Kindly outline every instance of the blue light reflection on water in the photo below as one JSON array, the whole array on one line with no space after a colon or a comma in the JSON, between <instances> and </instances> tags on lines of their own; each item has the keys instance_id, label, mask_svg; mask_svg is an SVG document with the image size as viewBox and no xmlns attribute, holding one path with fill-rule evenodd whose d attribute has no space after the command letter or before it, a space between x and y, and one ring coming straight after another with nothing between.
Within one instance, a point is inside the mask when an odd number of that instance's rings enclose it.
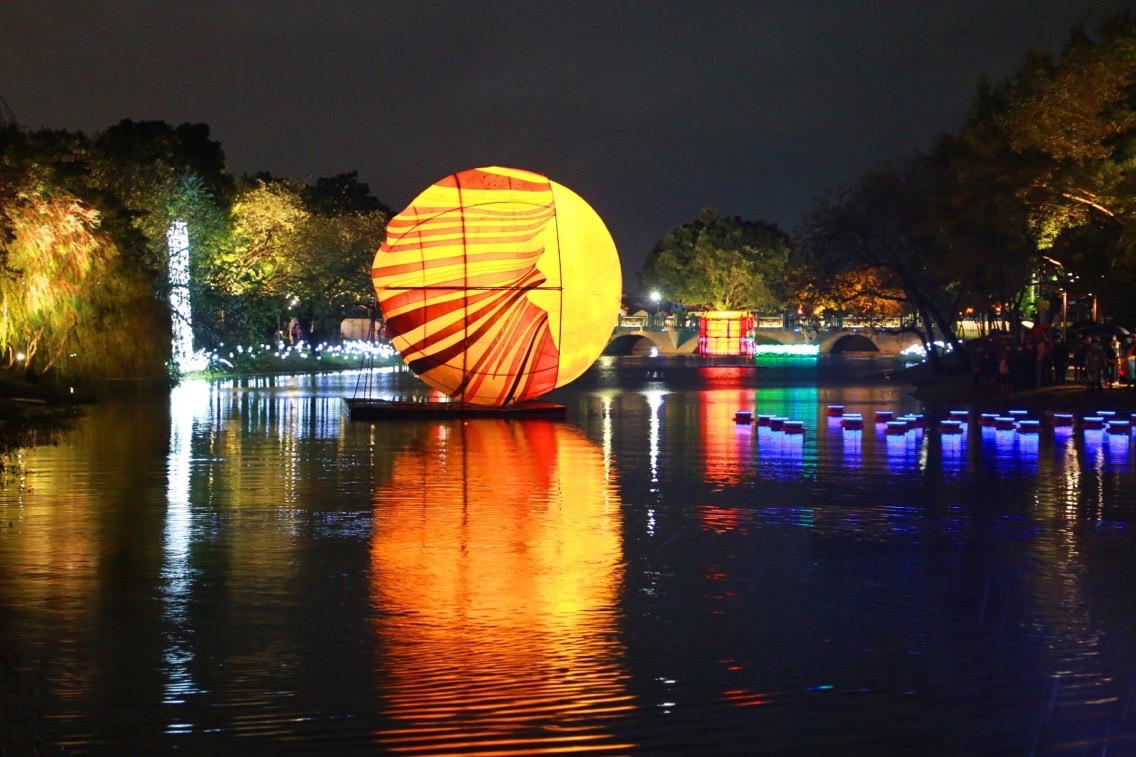
<instances>
[{"instance_id":1,"label":"blue light reflection on water","mask_svg":"<svg viewBox=\"0 0 1136 757\"><path fill-rule=\"evenodd\" d=\"M818 367L754 372L684 371L682 364L614 362L554 397L570 409L565 426L350 423L338 410L350 379L332 377L209 385L202 402L181 395L166 416L144 413L126 420L103 407L61 447L28 450L29 489L0 491L0 516L20 524L0 535L0 630L44 666L52 692L45 729L49 743L154 748L367 748L529 752L566 747L610 753L677 753L831 751L870 742L874 754L909 749L944 754L1131 745L1136 624L1128 580L1134 565L1131 442L1070 432L999 436L974 427L952 438L928 427L899 436L843 431L823 415L835 402L870 419L877 406L913 413L915 404L866 362L831 376ZM799 417L806 433L794 436L733 422L739 408ZM131 655L84 654L83 649L108 650L122 637L132 638ZM111 456L99 453L124 426L134 431ZM58 649L36 634L49 625L69 642ZM397 373L386 383L392 394L410 391Z\"/></svg>"},{"instance_id":2,"label":"blue light reflection on water","mask_svg":"<svg viewBox=\"0 0 1136 757\"><path fill-rule=\"evenodd\" d=\"M841 430L841 448L839 457L842 461L845 467L852 469L858 469L862 464L862 454L863 434L863 430Z\"/></svg>"}]
</instances>

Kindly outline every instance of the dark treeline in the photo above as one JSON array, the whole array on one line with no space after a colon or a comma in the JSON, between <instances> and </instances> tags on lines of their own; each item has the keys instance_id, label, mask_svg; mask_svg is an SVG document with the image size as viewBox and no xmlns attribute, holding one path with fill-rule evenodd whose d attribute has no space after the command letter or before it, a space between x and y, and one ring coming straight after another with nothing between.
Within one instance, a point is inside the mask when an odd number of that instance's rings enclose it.
<instances>
[{"instance_id":1,"label":"dark treeline","mask_svg":"<svg viewBox=\"0 0 1136 757\"><path fill-rule=\"evenodd\" d=\"M766 225L764 236L753 235L760 224L703 213L699 220L676 229L648 256L641 283L668 291L668 298L687 305L767 310L781 292L778 308L814 314L853 313L908 314L929 347L936 341L957 344L956 325L963 314L1017 327L1025 317L1049 323L1069 311L1069 319L1098 316L1130 326L1136 319L1136 70L1136 21L1128 11L1105 17L1094 28L1076 27L1060 50L1032 50L1004 81L980 83L967 118L956 132L940 136L926 151L868 168L845 185L831 190L808 211L791 243ZM722 283L731 277L762 280L761 287ZM718 271L717 289L704 286L706 270ZM727 302L713 296L716 290L738 294ZM793 249L785 260L778 251L787 244Z\"/></svg>"},{"instance_id":2,"label":"dark treeline","mask_svg":"<svg viewBox=\"0 0 1136 757\"><path fill-rule=\"evenodd\" d=\"M1131 12L1122 12L1073 30L1061 49L1030 51L1010 77L980 84L965 123L919 153L874 166L817 200L792 238L775 225L705 212L671 231L648 255L640 282L679 304L720 309L789 310L810 316L865 313L908 316L929 347L936 341L957 344L956 327L962 313L1016 327L1026 316L1045 323L1068 309L1071 317L1100 316L1131 326L1136 315L1136 24ZM123 121L96 134L22 129L9 121L0 122L0 366L32 375L150 377L169 375L172 327L169 233L174 224L184 223L189 235L189 290L196 347L269 339L295 317L313 337L334 336L343 317L368 315L373 298L368 270L391 214L351 172L310 183L263 175L232 177L226 169L224 152L205 124Z\"/></svg>"},{"instance_id":3,"label":"dark treeline","mask_svg":"<svg viewBox=\"0 0 1136 757\"><path fill-rule=\"evenodd\" d=\"M170 305L169 233L174 224L184 223L189 235L189 290L195 346L199 348L269 339L295 317L307 331L334 336L343 317L368 315L373 296L368 273L390 213L351 172L307 184L264 174L234 178L227 172L223 150L204 124L123 121L94 135L54 130L27 131L12 123L0 123L0 365L35 378L47 374L70 380L105 377L168 378L174 310Z\"/></svg>"}]
</instances>

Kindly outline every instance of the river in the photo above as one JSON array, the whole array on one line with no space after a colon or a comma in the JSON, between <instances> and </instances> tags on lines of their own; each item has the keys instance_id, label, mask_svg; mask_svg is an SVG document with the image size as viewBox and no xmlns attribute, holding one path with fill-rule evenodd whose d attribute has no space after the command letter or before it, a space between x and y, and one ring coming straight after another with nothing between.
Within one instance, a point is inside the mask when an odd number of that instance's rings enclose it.
<instances>
[{"instance_id":1,"label":"river","mask_svg":"<svg viewBox=\"0 0 1136 757\"><path fill-rule=\"evenodd\" d=\"M1136 453L1131 436L1047 429L1033 436L969 425L965 434L943 435L929 428L889 436L871 422L874 411L919 412L906 387L885 379L888 361L839 357L747 367L706 367L691 359L603 358L580 379L546 398L567 406L567 420L350 421L341 399L361 392L359 373L184 382L165 402L120 400L93 405L53 442L10 453L0 499L0 747L76 752L520 754L1102 754L1136 752ZM801 420L805 434L790 435L734 421L738 409ZM406 370L372 375L372 392L391 398L422 392ZM827 408L838 404L868 420L862 433L845 432Z\"/></svg>"}]
</instances>

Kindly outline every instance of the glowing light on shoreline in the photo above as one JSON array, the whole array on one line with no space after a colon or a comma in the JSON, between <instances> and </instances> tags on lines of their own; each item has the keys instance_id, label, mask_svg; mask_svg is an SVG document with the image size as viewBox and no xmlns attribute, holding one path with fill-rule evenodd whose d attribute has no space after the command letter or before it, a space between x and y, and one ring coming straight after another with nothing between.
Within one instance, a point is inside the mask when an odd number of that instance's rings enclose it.
<instances>
[{"instance_id":1,"label":"glowing light on shoreline","mask_svg":"<svg viewBox=\"0 0 1136 757\"><path fill-rule=\"evenodd\" d=\"M170 300L172 312L172 359L181 371L191 370L193 355L192 318L190 303L189 280L189 240L187 223L183 221L173 222L167 232L167 240L169 251L169 270Z\"/></svg>"},{"instance_id":2,"label":"glowing light on shoreline","mask_svg":"<svg viewBox=\"0 0 1136 757\"><path fill-rule=\"evenodd\" d=\"M926 351L922 344L915 344L903 350L900 354L904 357L926 357ZM952 346L948 343L940 341L936 341L932 344L938 349L940 353L947 353L952 351Z\"/></svg>"},{"instance_id":3,"label":"glowing light on shoreline","mask_svg":"<svg viewBox=\"0 0 1136 757\"><path fill-rule=\"evenodd\" d=\"M755 357L765 356L766 357L816 357L819 353L819 346L815 345L783 345L776 344L772 345L757 345L753 348Z\"/></svg>"},{"instance_id":4,"label":"glowing light on shoreline","mask_svg":"<svg viewBox=\"0 0 1136 757\"><path fill-rule=\"evenodd\" d=\"M212 350L198 350L191 355L184 370L187 373L234 368L233 360L239 355L241 359L254 360L262 357L271 356L283 362L292 361L305 361L322 362L323 357L335 357L341 360L371 358L389 360L395 358L396 352L389 343L360 340L348 340L337 344L322 343L314 347L297 348L289 345L281 348L268 344L247 346L239 345L226 351L223 344Z\"/></svg>"}]
</instances>

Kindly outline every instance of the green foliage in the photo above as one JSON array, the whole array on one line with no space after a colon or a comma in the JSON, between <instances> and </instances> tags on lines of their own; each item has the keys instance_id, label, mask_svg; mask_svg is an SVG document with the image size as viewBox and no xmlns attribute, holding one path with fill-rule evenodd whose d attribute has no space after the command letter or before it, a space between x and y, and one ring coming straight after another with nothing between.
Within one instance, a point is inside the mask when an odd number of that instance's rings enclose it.
<instances>
[{"instance_id":1,"label":"green foliage","mask_svg":"<svg viewBox=\"0 0 1136 757\"><path fill-rule=\"evenodd\" d=\"M11 227L11 236L3 246L4 269L0 274L0 342L5 348L9 365L22 353L27 372L40 375L52 372L68 379L104 377L164 376L163 362L169 351L169 329L167 312L155 302L147 276L123 259L113 241L100 229L99 214L69 195L51 194L43 190L21 194L1 211ZM129 328L146 325L131 336Z\"/></svg>"},{"instance_id":2,"label":"green foliage","mask_svg":"<svg viewBox=\"0 0 1136 757\"><path fill-rule=\"evenodd\" d=\"M97 234L99 220L97 212L84 207L77 199L68 195L53 195L38 187L27 187L1 209L9 234L0 251L0 342L4 347L6 364L24 362L31 373L45 373L72 349L76 328L89 304L82 294L90 275L104 273L114 249Z\"/></svg>"},{"instance_id":3,"label":"green foliage","mask_svg":"<svg viewBox=\"0 0 1136 757\"><path fill-rule=\"evenodd\" d=\"M44 130L25 132L8 123L0 124L0 345L10 362L18 352L26 355L31 371L75 378L165 376L170 355L171 325L168 232L174 221L188 224L190 248L190 295L198 348L264 339L298 315L309 333L315 322L330 336L344 316L366 313L373 298L369 267L385 233L388 211L353 172L316 180L314 185L262 175L236 184L229 176L220 144L212 140L207 125L124 120L90 138L80 133Z\"/></svg>"},{"instance_id":4,"label":"green foliage","mask_svg":"<svg viewBox=\"0 0 1136 757\"><path fill-rule=\"evenodd\" d=\"M1072 290L1071 297L1092 292L1102 300L1102 310L1130 321L1136 317L1136 305L1130 295L1130 283L1136 276L1136 236L1136 110L1131 94L1136 84L1136 18L1130 10L1104 17L1095 30L1077 27L1059 52L1032 51L1015 72L1002 82L983 88L958 138L983 162L972 174L982 176L983 187L999 198L1012 198L1028 218L1031 237L1038 249L1048 250L1070 269L1089 262L1079 277L1081 291ZM1076 253L1080 248L1073 240L1093 239L1094 259L1106 261L1102 267Z\"/></svg>"},{"instance_id":5,"label":"green foliage","mask_svg":"<svg viewBox=\"0 0 1136 757\"><path fill-rule=\"evenodd\" d=\"M103 377L164 378L170 350L166 229L174 218L188 220L198 250L224 238L226 231L207 183L224 184L222 173L207 178L192 172L192 166L209 164L177 155L177 151L201 142L209 130L190 126L173 128L155 121L138 128L126 121L94 139L65 131L8 131L0 155L0 215L7 220L3 253L10 292L5 350L25 352L31 373L50 373L72 380Z\"/></svg>"},{"instance_id":6,"label":"green foliage","mask_svg":"<svg viewBox=\"0 0 1136 757\"><path fill-rule=\"evenodd\" d=\"M239 297L246 304L259 303L256 319L249 312L243 324L250 334L263 336L266 328L274 330L282 319L299 316L310 333L313 323L319 323L325 337L337 328L342 318L365 313L374 296L370 276L374 256L384 237L387 214L360 195L359 185L342 177L317 183L318 191L300 183L261 176L241 183L231 212L232 246L216 259L212 279L221 299Z\"/></svg>"},{"instance_id":7,"label":"green foliage","mask_svg":"<svg viewBox=\"0 0 1136 757\"><path fill-rule=\"evenodd\" d=\"M374 294L370 273L375 254L385 237L387 215L381 211L346 212L332 217L313 216L297 242L296 254L293 259L293 291L308 318L336 326L345 317L366 315Z\"/></svg>"},{"instance_id":8,"label":"green foliage","mask_svg":"<svg viewBox=\"0 0 1136 757\"><path fill-rule=\"evenodd\" d=\"M231 209L232 247L216 262L214 283L223 290L236 294L247 292L261 293L283 297L288 294L293 277L294 248L298 233L309 223L311 215L304 206L301 185L292 181L257 179L251 184L241 186Z\"/></svg>"},{"instance_id":9,"label":"green foliage","mask_svg":"<svg viewBox=\"0 0 1136 757\"><path fill-rule=\"evenodd\" d=\"M102 230L115 242L122 265L113 285L106 288L130 299L101 313L98 325L88 324L86 338L93 345L123 331L136 318L136 334L160 335L146 354L168 356L169 350L156 345L169 336L167 232L174 221L186 221L190 234L191 299L197 347L268 336L289 316L293 301L306 319L321 318L333 324L372 298L369 268L382 236L386 218L381 205L353 173L316 181L316 186L264 176L235 187L225 170L223 153L205 126L123 121L91 139L63 132L35 132L20 141L25 157L51 185L74 189L100 212ZM36 163L43 154L54 156L49 164ZM119 365L127 366L129 357L120 355Z\"/></svg>"},{"instance_id":10,"label":"green foliage","mask_svg":"<svg viewBox=\"0 0 1136 757\"><path fill-rule=\"evenodd\" d=\"M866 293L878 297L889 291L899 297L910 311L918 314L922 326L919 332L932 361L938 359L931 345L941 339L957 343L953 322L964 280L963 259L946 254L937 212L941 177L936 164L923 158L871 168L852 182L818 201L804 221L802 242L794 265L821 290L833 292L853 281L874 282L879 288Z\"/></svg>"},{"instance_id":11,"label":"green foliage","mask_svg":"<svg viewBox=\"0 0 1136 757\"><path fill-rule=\"evenodd\" d=\"M307 194L307 204L311 212L326 216L335 216L351 213L371 213L378 211L390 216L391 210L370 194L370 187L365 183L359 182L357 172L349 172L331 177L317 179L315 185L308 187Z\"/></svg>"},{"instance_id":12,"label":"green foliage","mask_svg":"<svg viewBox=\"0 0 1136 757\"><path fill-rule=\"evenodd\" d=\"M712 209L702 210L697 220L674 229L657 244L647 259L641 278L641 286L660 290L668 300L692 307L704 307L717 310L769 310L781 307L787 296L785 285L785 268L790 249L788 236L773 224L747 221L738 217L720 218Z\"/></svg>"},{"instance_id":13,"label":"green foliage","mask_svg":"<svg viewBox=\"0 0 1136 757\"><path fill-rule=\"evenodd\" d=\"M1032 307L1032 284L1045 254L1058 260L1071 275L1061 285L1071 299L1090 291L1125 321L1136 317L1136 303L1129 294L1136 279L1136 112L1131 95L1136 83L1136 17L1126 11L1104 18L1094 35L1079 27L1059 52L1032 51L1006 81L980 86L972 110L959 132L937 139L930 152L869 171L819 201L805 219L802 245L793 262L799 289L818 300L857 297L856 286L867 285L865 295L892 289L920 318L925 338L952 337L954 314L967 307L986 314L1003 308L1015 323Z\"/></svg>"}]
</instances>

